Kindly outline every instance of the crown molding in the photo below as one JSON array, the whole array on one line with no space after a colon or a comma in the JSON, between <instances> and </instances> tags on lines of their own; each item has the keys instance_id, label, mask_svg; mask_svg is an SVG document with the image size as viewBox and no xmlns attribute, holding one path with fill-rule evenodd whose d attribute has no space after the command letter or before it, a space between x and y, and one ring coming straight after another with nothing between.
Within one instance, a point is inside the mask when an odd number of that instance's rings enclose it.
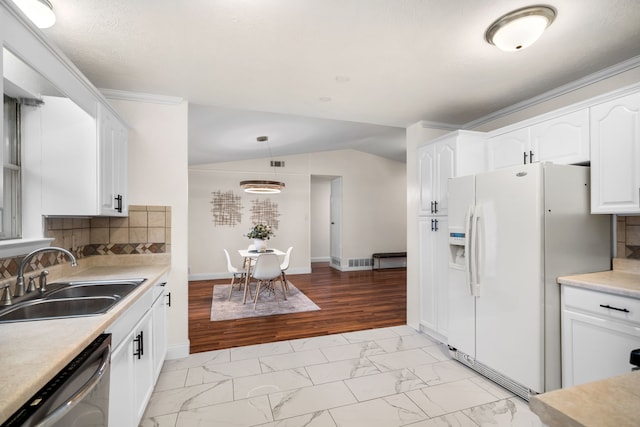
<instances>
[{"instance_id":1,"label":"crown molding","mask_svg":"<svg viewBox=\"0 0 640 427\"><path fill-rule=\"evenodd\" d=\"M462 128L462 125L453 124L438 122L423 120L420 121L422 128L425 128L445 130L453 131L458 130Z\"/></svg>"},{"instance_id":2,"label":"crown molding","mask_svg":"<svg viewBox=\"0 0 640 427\"><path fill-rule=\"evenodd\" d=\"M105 98L109 99L129 101L140 102L145 102L158 104L175 105L182 103L185 98L144 93L125 91L122 90L108 89L101 88L100 90Z\"/></svg>"},{"instance_id":3,"label":"crown molding","mask_svg":"<svg viewBox=\"0 0 640 427\"><path fill-rule=\"evenodd\" d=\"M529 99L504 108L488 115L462 125L460 129L473 129L484 124L510 115L528 108L545 102L596 83L640 66L640 55L591 74L582 78L556 88Z\"/></svg>"}]
</instances>

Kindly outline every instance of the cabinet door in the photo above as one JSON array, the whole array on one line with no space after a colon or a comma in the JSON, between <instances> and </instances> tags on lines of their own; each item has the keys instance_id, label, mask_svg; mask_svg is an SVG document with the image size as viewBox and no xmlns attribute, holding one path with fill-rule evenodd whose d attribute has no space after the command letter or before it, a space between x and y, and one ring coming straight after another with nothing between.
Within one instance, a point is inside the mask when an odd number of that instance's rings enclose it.
<instances>
[{"instance_id":1,"label":"cabinet door","mask_svg":"<svg viewBox=\"0 0 640 427\"><path fill-rule=\"evenodd\" d=\"M134 382L135 380L134 392L134 396L136 420L136 426L141 420L154 387L153 362L153 346L152 311L148 311L134 330L133 352Z\"/></svg>"},{"instance_id":2,"label":"cabinet door","mask_svg":"<svg viewBox=\"0 0 640 427\"><path fill-rule=\"evenodd\" d=\"M640 213L640 92L591 107L591 213Z\"/></svg>"},{"instance_id":3,"label":"cabinet door","mask_svg":"<svg viewBox=\"0 0 640 427\"><path fill-rule=\"evenodd\" d=\"M434 232L435 238L435 252L431 255L435 257L434 281L436 288L436 296L437 304L436 308L437 326L436 330L444 339L448 334L448 270L449 260L448 253L449 249L448 226L448 217L441 217L437 219L437 231Z\"/></svg>"},{"instance_id":4,"label":"cabinet door","mask_svg":"<svg viewBox=\"0 0 640 427\"><path fill-rule=\"evenodd\" d=\"M487 154L489 170L493 170L506 167L530 163L529 158L530 145L529 128L524 128L489 138L487 145Z\"/></svg>"},{"instance_id":5,"label":"cabinet door","mask_svg":"<svg viewBox=\"0 0 640 427\"><path fill-rule=\"evenodd\" d=\"M435 284L433 278L433 273L436 263L434 249L435 251L435 238L434 234L431 230L434 218L424 218L419 221L419 273L420 295L420 323L427 328L435 331L437 322L436 309L437 302Z\"/></svg>"},{"instance_id":6,"label":"cabinet door","mask_svg":"<svg viewBox=\"0 0 640 427\"><path fill-rule=\"evenodd\" d=\"M448 278L448 222L446 217L433 217L419 221L420 273L421 325L438 334L440 339L446 339L448 319L448 294L447 290Z\"/></svg>"},{"instance_id":7,"label":"cabinet door","mask_svg":"<svg viewBox=\"0 0 640 427\"><path fill-rule=\"evenodd\" d=\"M166 332L167 322L166 304L165 302L166 296L164 292L155 300L153 307L153 320L152 324L153 330L153 359L154 381L156 381L163 365L167 349L167 330Z\"/></svg>"},{"instance_id":8,"label":"cabinet door","mask_svg":"<svg viewBox=\"0 0 640 427\"><path fill-rule=\"evenodd\" d=\"M436 177L436 165L435 150L433 146L423 146L418 149L418 164L419 196L419 215L428 215L433 214L434 188Z\"/></svg>"},{"instance_id":9,"label":"cabinet door","mask_svg":"<svg viewBox=\"0 0 640 427\"><path fill-rule=\"evenodd\" d=\"M129 335L111 355L111 360L109 414L109 427L116 427L129 426L138 425L134 419L135 410L134 403L134 384L133 380L134 374L133 354L134 350L133 335Z\"/></svg>"},{"instance_id":10,"label":"cabinet door","mask_svg":"<svg viewBox=\"0 0 640 427\"><path fill-rule=\"evenodd\" d=\"M436 145L436 166L437 174L434 202L434 214L441 215L448 215L448 200L447 187L449 178L456 176L456 145L455 140L453 141L440 143Z\"/></svg>"},{"instance_id":11,"label":"cabinet door","mask_svg":"<svg viewBox=\"0 0 640 427\"><path fill-rule=\"evenodd\" d=\"M533 155L533 161L549 161L560 164L574 164L587 162L590 160L589 153L589 113L588 108L548 120L533 126L530 130L531 140L531 151Z\"/></svg>"},{"instance_id":12,"label":"cabinet door","mask_svg":"<svg viewBox=\"0 0 640 427\"><path fill-rule=\"evenodd\" d=\"M629 362L630 351L640 347L640 328L586 314L563 310L562 325L562 367L563 377L562 386L567 387L594 381L631 372L632 366Z\"/></svg>"},{"instance_id":13,"label":"cabinet door","mask_svg":"<svg viewBox=\"0 0 640 427\"><path fill-rule=\"evenodd\" d=\"M44 102L39 109L27 109L30 114L39 114L42 129L41 142L41 163L36 173L40 174L42 185L42 214L51 215L93 215L97 213L97 198L98 182L96 172L96 163L97 153L96 122L93 118L67 98L57 97L43 97Z\"/></svg>"},{"instance_id":14,"label":"cabinet door","mask_svg":"<svg viewBox=\"0 0 640 427\"><path fill-rule=\"evenodd\" d=\"M125 197L127 182L127 130L121 122L103 106L99 106L99 123L100 169L99 173L100 179L100 208L101 214L106 215L122 216L127 214Z\"/></svg>"}]
</instances>

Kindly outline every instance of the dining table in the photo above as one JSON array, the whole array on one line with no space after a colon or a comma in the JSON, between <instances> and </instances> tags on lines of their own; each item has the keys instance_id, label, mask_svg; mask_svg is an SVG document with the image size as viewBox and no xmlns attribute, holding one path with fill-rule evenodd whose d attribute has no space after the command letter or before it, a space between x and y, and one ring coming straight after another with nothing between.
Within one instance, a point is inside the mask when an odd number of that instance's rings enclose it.
<instances>
[{"instance_id":1,"label":"dining table","mask_svg":"<svg viewBox=\"0 0 640 427\"><path fill-rule=\"evenodd\" d=\"M238 252L245 262L244 263L246 269L245 276L245 284L243 296L243 304L246 304L247 292L249 288L250 278L250 272L252 263L262 254L270 253L279 256L283 256L287 254L278 249L274 248L268 248L264 251L260 251L253 249L239 249Z\"/></svg>"}]
</instances>

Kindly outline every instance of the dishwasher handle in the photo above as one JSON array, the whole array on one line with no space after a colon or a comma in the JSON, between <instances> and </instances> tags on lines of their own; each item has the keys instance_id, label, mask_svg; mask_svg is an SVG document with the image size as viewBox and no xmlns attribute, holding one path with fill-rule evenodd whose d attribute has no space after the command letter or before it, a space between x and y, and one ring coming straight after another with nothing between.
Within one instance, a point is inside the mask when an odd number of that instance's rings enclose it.
<instances>
[{"instance_id":1,"label":"dishwasher handle","mask_svg":"<svg viewBox=\"0 0 640 427\"><path fill-rule=\"evenodd\" d=\"M36 424L34 427L48 427L54 425L56 421L60 419L72 409L90 393L94 390L107 372L109 367L111 354L111 345L107 345L104 349L102 354L101 361L97 369L85 384L64 403L59 406L54 410L45 418Z\"/></svg>"}]
</instances>

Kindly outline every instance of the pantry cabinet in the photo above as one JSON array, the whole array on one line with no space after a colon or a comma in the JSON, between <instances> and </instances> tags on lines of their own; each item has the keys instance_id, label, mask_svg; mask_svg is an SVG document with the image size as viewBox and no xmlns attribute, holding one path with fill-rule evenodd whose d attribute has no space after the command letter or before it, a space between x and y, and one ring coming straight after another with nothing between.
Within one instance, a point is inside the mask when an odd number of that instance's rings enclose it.
<instances>
[{"instance_id":1,"label":"pantry cabinet","mask_svg":"<svg viewBox=\"0 0 640 427\"><path fill-rule=\"evenodd\" d=\"M562 388L594 381L631 372L632 366L629 362L631 350L640 348L640 300L628 297L563 285L562 292Z\"/></svg>"},{"instance_id":2,"label":"pantry cabinet","mask_svg":"<svg viewBox=\"0 0 640 427\"><path fill-rule=\"evenodd\" d=\"M448 252L449 248L448 231L448 217L432 217L430 218L421 218L419 222L420 297L420 323L426 333L446 343L448 319Z\"/></svg>"},{"instance_id":3,"label":"pantry cabinet","mask_svg":"<svg viewBox=\"0 0 640 427\"><path fill-rule=\"evenodd\" d=\"M419 210L419 215L448 215L447 182L449 178L485 171L484 152L485 134L480 132L458 131L444 136L419 147L418 152Z\"/></svg>"},{"instance_id":4,"label":"pantry cabinet","mask_svg":"<svg viewBox=\"0 0 640 427\"><path fill-rule=\"evenodd\" d=\"M591 213L597 213L636 214L640 213L640 91L596 105L591 108L591 149L592 153L591 166Z\"/></svg>"},{"instance_id":5,"label":"pantry cabinet","mask_svg":"<svg viewBox=\"0 0 640 427\"><path fill-rule=\"evenodd\" d=\"M487 157L490 170L536 162L551 162L559 164L579 164L588 162L590 158L589 139L589 112L587 108L565 114L525 127L492 135L487 141Z\"/></svg>"}]
</instances>

